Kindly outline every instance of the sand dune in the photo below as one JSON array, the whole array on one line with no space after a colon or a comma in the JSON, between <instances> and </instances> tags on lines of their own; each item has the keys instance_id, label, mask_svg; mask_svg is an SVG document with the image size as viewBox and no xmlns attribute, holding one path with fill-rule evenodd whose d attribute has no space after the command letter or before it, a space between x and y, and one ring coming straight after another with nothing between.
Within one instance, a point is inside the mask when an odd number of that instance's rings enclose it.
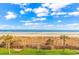
<instances>
[{"instance_id":1,"label":"sand dune","mask_svg":"<svg viewBox=\"0 0 79 59\"><path fill-rule=\"evenodd\" d=\"M79 32L7 32L3 33L4 32L0 33L0 35L4 35L9 34L14 36L13 40L14 39L18 41L16 42L18 42L22 45L34 45L43 44L49 39L53 40L52 44L53 42L53 46L63 46L63 39L60 38L61 35L65 35L69 37L70 38L65 38L65 45L70 46L78 47L79 49ZM16 45L16 44L15 43L15 45Z\"/></svg>"}]
</instances>

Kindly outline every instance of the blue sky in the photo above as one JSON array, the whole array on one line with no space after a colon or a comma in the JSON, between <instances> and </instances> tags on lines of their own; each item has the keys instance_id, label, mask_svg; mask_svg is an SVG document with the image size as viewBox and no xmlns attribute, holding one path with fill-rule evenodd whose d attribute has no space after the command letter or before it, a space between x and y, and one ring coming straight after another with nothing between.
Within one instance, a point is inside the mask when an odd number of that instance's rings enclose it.
<instances>
[{"instance_id":1,"label":"blue sky","mask_svg":"<svg viewBox=\"0 0 79 59\"><path fill-rule=\"evenodd\" d=\"M14 30L19 29L25 29L23 30L28 29L37 29L44 30L42 29L47 30L79 30L79 3L0 3L0 29L16 29Z\"/></svg>"}]
</instances>

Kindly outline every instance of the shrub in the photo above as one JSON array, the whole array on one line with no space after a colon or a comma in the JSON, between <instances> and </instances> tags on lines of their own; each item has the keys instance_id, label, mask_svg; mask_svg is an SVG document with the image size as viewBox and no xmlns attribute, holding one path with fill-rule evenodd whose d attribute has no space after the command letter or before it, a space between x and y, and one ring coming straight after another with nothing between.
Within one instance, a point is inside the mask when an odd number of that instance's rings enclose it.
<instances>
[{"instance_id":1,"label":"shrub","mask_svg":"<svg viewBox=\"0 0 79 59\"><path fill-rule=\"evenodd\" d=\"M4 43L3 41L0 45L1 48L5 47L6 45L5 41Z\"/></svg>"}]
</instances>

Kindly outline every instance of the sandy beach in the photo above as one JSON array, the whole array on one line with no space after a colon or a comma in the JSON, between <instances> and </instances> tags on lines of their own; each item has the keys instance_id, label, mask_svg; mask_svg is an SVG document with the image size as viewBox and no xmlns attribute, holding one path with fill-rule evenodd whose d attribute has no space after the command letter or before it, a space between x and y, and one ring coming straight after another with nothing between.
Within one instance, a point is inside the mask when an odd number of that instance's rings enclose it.
<instances>
[{"instance_id":1,"label":"sandy beach","mask_svg":"<svg viewBox=\"0 0 79 59\"><path fill-rule=\"evenodd\" d=\"M0 32L0 36L3 35L10 34L8 35L20 36L58 36L62 35L73 36L79 37L79 32Z\"/></svg>"}]
</instances>

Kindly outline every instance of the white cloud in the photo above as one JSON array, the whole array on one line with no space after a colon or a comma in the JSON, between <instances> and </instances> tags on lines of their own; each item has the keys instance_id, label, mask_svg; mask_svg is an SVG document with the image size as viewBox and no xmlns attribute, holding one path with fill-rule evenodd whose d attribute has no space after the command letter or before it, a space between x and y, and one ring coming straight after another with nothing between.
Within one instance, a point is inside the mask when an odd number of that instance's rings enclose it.
<instances>
[{"instance_id":1,"label":"white cloud","mask_svg":"<svg viewBox=\"0 0 79 59\"><path fill-rule=\"evenodd\" d=\"M27 6L31 3L10 3L12 4L19 5L19 7L25 9L26 7L24 6Z\"/></svg>"},{"instance_id":2,"label":"white cloud","mask_svg":"<svg viewBox=\"0 0 79 59\"><path fill-rule=\"evenodd\" d=\"M48 13L48 9L46 8L38 7L40 8L35 8L33 11L36 13L42 13L43 12Z\"/></svg>"},{"instance_id":3,"label":"white cloud","mask_svg":"<svg viewBox=\"0 0 79 59\"><path fill-rule=\"evenodd\" d=\"M78 30L79 28L79 24L77 23L73 23L71 24L66 24L64 27L68 29L74 30Z\"/></svg>"},{"instance_id":4,"label":"white cloud","mask_svg":"<svg viewBox=\"0 0 79 59\"><path fill-rule=\"evenodd\" d=\"M8 11L7 14L7 15L3 16L8 20L14 19L18 16L12 12Z\"/></svg>"},{"instance_id":5,"label":"white cloud","mask_svg":"<svg viewBox=\"0 0 79 59\"><path fill-rule=\"evenodd\" d=\"M41 21L48 20L46 18L33 18L33 21Z\"/></svg>"},{"instance_id":6,"label":"white cloud","mask_svg":"<svg viewBox=\"0 0 79 59\"><path fill-rule=\"evenodd\" d=\"M44 0L46 1L42 0L0 0L0 2L5 3L79 3L79 0Z\"/></svg>"},{"instance_id":7,"label":"white cloud","mask_svg":"<svg viewBox=\"0 0 79 59\"><path fill-rule=\"evenodd\" d=\"M24 11L26 12L31 11L32 11L32 8L26 8Z\"/></svg>"},{"instance_id":8,"label":"white cloud","mask_svg":"<svg viewBox=\"0 0 79 59\"><path fill-rule=\"evenodd\" d=\"M31 3L11 3L14 4L19 5L20 8L22 8L22 10L20 10L20 14L25 14L27 12L32 11L32 8L28 8L24 6L27 6Z\"/></svg>"},{"instance_id":9,"label":"white cloud","mask_svg":"<svg viewBox=\"0 0 79 59\"><path fill-rule=\"evenodd\" d=\"M33 18L33 20L31 20L21 21L24 26L34 27L38 27L43 26L47 23L39 22L35 22L38 21L42 21L47 19L45 18Z\"/></svg>"},{"instance_id":10,"label":"white cloud","mask_svg":"<svg viewBox=\"0 0 79 59\"><path fill-rule=\"evenodd\" d=\"M33 9L33 12L36 13L37 16L39 17L43 16L47 16L49 12L50 11L46 8L41 7Z\"/></svg>"},{"instance_id":11,"label":"white cloud","mask_svg":"<svg viewBox=\"0 0 79 59\"><path fill-rule=\"evenodd\" d=\"M12 25L5 25L1 24L3 25L0 24L0 29L37 29L41 30L39 29L44 30L42 29L49 30L78 30L79 28L79 24L77 23L65 24L60 24L54 25L56 24L51 24L40 22L42 23L38 22L30 22L26 21L24 22L22 23L24 24L16 26Z\"/></svg>"},{"instance_id":12,"label":"white cloud","mask_svg":"<svg viewBox=\"0 0 79 59\"><path fill-rule=\"evenodd\" d=\"M79 29L79 24L77 23L74 23L70 24L66 24L65 28L66 27L72 29Z\"/></svg>"},{"instance_id":13,"label":"white cloud","mask_svg":"<svg viewBox=\"0 0 79 59\"><path fill-rule=\"evenodd\" d=\"M0 25L0 29L3 29L9 25Z\"/></svg>"},{"instance_id":14,"label":"white cloud","mask_svg":"<svg viewBox=\"0 0 79 59\"><path fill-rule=\"evenodd\" d=\"M47 7L52 3L44 3L43 2L42 7Z\"/></svg>"},{"instance_id":15,"label":"white cloud","mask_svg":"<svg viewBox=\"0 0 79 59\"><path fill-rule=\"evenodd\" d=\"M40 17L44 16L48 16L48 13L38 13L37 16Z\"/></svg>"},{"instance_id":16,"label":"white cloud","mask_svg":"<svg viewBox=\"0 0 79 59\"><path fill-rule=\"evenodd\" d=\"M59 20L57 22L59 23L63 21Z\"/></svg>"},{"instance_id":17,"label":"white cloud","mask_svg":"<svg viewBox=\"0 0 79 59\"><path fill-rule=\"evenodd\" d=\"M27 22L23 24L25 25L28 26L26 25L32 26L36 26L40 24L38 23Z\"/></svg>"},{"instance_id":18,"label":"white cloud","mask_svg":"<svg viewBox=\"0 0 79 59\"><path fill-rule=\"evenodd\" d=\"M67 12L52 12L51 15L67 15Z\"/></svg>"},{"instance_id":19,"label":"white cloud","mask_svg":"<svg viewBox=\"0 0 79 59\"><path fill-rule=\"evenodd\" d=\"M67 6L67 5L71 3L51 3L47 4L49 3L45 3L41 5L43 6L41 7L46 7L51 9L53 11L58 11L62 8Z\"/></svg>"},{"instance_id":20,"label":"white cloud","mask_svg":"<svg viewBox=\"0 0 79 59\"><path fill-rule=\"evenodd\" d=\"M79 28L79 24L74 23L70 24L58 24L56 25L52 24L40 23L25 23L24 26L27 26L31 28L29 29L39 29L52 30L78 30Z\"/></svg>"},{"instance_id":21,"label":"white cloud","mask_svg":"<svg viewBox=\"0 0 79 59\"><path fill-rule=\"evenodd\" d=\"M24 5L24 6L28 4L29 3L11 3L13 4L20 5Z\"/></svg>"},{"instance_id":22,"label":"white cloud","mask_svg":"<svg viewBox=\"0 0 79 59\"><path fill-rule=\"evenodd\" d=\"M25 11L24 10L20 10L20 14L25 14Z\"/></svg>"},{"instance_id":23,"label":"white cloud","mask_svg":"<svg viewBox=\"0 0 79 59\"><path fill-rule=\"evenodd\" d=\"M68 15L73 16L78 16L79 14L79 12L69 12Z\"/></svg>"},{"instance_id":24,"label":"white cloud","mask_svg":"<svg viewBox=\"0 0 79 59\"><path fill-rule=\"evenodd\" d=\"M25 6L31 3L19 3L19 5L21 5Z\"/></svg>"},{"instance_id":25,"label":"white cloud","mask_svg":"<svg viewBox=\"0 0 79 59\"><path fill-rule=\"evenodd\" d=\"M33 21L27 20L28 21L22 20L19 22L29 22L27 23L31 22Z\"/></svg>"},{"instance_id":26,"label":"white cloud","mask_svg":"<svg viewBox=\"0 0 79 59\"><path fill-rule=\"evenodd\" d=\"M79 12L79 7L77 9Z\"/></svg>"},{"instance_id":27,"label":"white cloud","mask_svg":"<svg viewBox=\"0 0 79 59\"><path fill-rule=\"evenodd\" d=\"M19 27L17 26L10 25L4 24L0 24L0 29L2 30L6 29L4 30L11 29L17 29Z\"/></svg>"},{"instance_id":28,"label":"white cloud","mask_svg":"<svg viewBox=\"0 0 79 59\"><path fill-rule=\"evenodd\" d=\"M61 16L65 17L74 16L79 16L79 11L69 12L62 12L58 11L60 12L53 12L49 14L52 16L54 15L55 16Z\"/></svg>"},{"instance_id":29,"label":"white cloud","mask_svg":"<svg viewBox=\"0 0 79 59\"><path fill-rule=\"evenodd\" d=\"M20 14L24 14L30 11L32 11L32 8L25 8L24 10L20 10Z\"/></svg>"},{"instance_id":30,"label":"white cloud","mask_svg":"<svg viewBox=\"0 0 79 59\"><path fill-rule=\"evenodd\" d=\"M29 20L22 20L19 22L28 23L32 23L38 21L43 21L48 19L45 18L33 18Z\"/></svg>"},{"instance_id":31,"label":"white cloud","mask_svg":"<svg viewBox=\"0 0 79 59\"><path fill-rule=\"evenodd\" d=\"M52 28L57 29L60 30L58 29L63 30L78 30L79 28L79 24L77 23L73 23L69 24L63 24L53 25L55 26Z\"/></svg>"},{"instance_id":32,"label":"white cloud","mask_svg":"<svg viewBox=\"0 0 79 59\"><path fill-rule=\"evenodd\" d=\"M51 15L56 15L56 12L52 12L52 13L49 14Z\"/></svg>"},{"instance_id":33,"label":"white cloud","mask_svg":"<svg viewBox=\"0 0 79 59\"><path fill-rule=\"evenodd\" d=\"M64 12L60 12L56 13L56 15L66 15L68 13Z\"/></svg>"}]
</instances>

